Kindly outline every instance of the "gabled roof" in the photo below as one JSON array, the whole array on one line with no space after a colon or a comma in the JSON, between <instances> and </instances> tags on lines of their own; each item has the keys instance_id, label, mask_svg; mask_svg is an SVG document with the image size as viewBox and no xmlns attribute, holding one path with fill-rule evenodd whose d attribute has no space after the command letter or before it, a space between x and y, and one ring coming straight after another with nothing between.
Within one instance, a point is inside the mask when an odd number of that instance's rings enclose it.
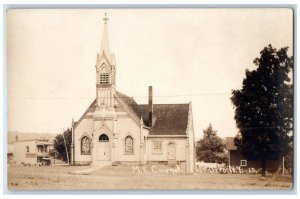
<instances>
[{"instance_id":1,"label":"gabled roof","mask_svg":"<svg viewBox=\"0 0 300 199\"><path fill-rule=\"evenodd\" d=\"M237 148L234 143L234 137L226 137L226 149L229 150L237 150Z\"/></svg>"},{"instance_id":2,"label":"gabled roof","mask_svg":"<svg viewBox=\"0 0 300 199\"><path fill-rule=\"evenodd\" d=\"M153 107L153 126L149 134L152 135L186 135L187 126L188 122L189 104L154 104ZM143 118L145 125L149 126L149 118L148 105L138 105L137 108L139 112L139 113Z\"/></svg>"},{"instance_id":3,"label":"gabled roof","mask_svg":"<svg viewBox=\"0 0 300 199\"><path fill-rule=\"evenodd\" d=\"M138 105L134 99L133 98L126 95L125 94L118 91L116 91L117 96L121 99L122 99L122 101L126 103L129 107L134 108L135 105Z\"/></svg>"},{"instance_id":4,"label":"gabled roof","mask_svg":"<svg viewBox=\"0 0 300 199\"><path fill-rule=\"evenodd\" d=\"M119 100L121 105L123 105L125 109L125 110L131 117L136 123L139 127L140 123L140 118L135 107L137 104L133 98L131 98L124 94L120 92L116 91L116 98L117 102Z\"/></svg>"},{"instance_id":5,"label":"gabled roof","mask_svg":"<svg viewBox=\"0 0 300 199\"><path fill-rule=\"evenodd\" d=\"M189 104L153 104L153 126L148 134L152 135L186 135L188 120L189 108ZM139 118L143 117L143 121L145 125L149 127L149 117L148 106L147 104L141 105L137 104L134 99L122 93L117 91L118 97L122 99L122 100L134 113Z\"/></svg>"},{"instance_id":6,"label":"gabled roof","mask_svg":"<svg viewBox=\"0 0 300 199\"><path fill-rule=\"evenodd\" d=\"M185 104L153 104L153 125L150 130L149 135L186 135L186 132L188 123L189 107L189 103ZM149 127L149 116L148 105L146 104L138 105L134 99L116 90L117 97L125 104L132 114L137 118L143 118L143 122L145 126ZM82 116L74 125L76 127L85 116L89 113L93 113L96 108L96 99L93 102Z\"/></svg>"},{"instance_id":7,"label":"gabled roof","mask_svg":"<svg viewBox=\"0 0 300 199\"><path fill-rule=\"evenodd\" d=\"M77 122L74 122L74 128L76 128L79 124L85 117L88 113L92 113L95 112L96 108L96 99L93 100L95 101L93 101L85 112Z\"/></svg>"}]
</instances>

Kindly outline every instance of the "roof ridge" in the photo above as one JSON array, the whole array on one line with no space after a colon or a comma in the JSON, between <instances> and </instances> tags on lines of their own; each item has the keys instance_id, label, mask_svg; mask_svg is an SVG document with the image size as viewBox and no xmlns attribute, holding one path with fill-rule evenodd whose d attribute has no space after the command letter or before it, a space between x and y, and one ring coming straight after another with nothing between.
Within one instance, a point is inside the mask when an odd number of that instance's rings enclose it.
<instances>
[{"instance_id":1,"label":"roof ridge","mask_svg":"<svg viewBox=\"0 0 300 199\"><path fill-rule=\"evenodd\" d=\"M132 113L132 116L131 116L133 120L137 122L138 126L139 125L140 119L139 115L135 109L135 105L137 105L137 104L133 98L127 97L128 96L116 90L116 95L115 93L116 100L119 100L122 104L123 102L123 107L124 105L126 109L127 108L129 112L128 113L130 116ZM125 97L120 97L119 94L122 95L127 96Z\"/></svg>"},{"instance_id":2,"label":"roof ridge","mask_svg":"<svg viewBox=\"0 0 300 199\"><path fill-rule=\"evenodd\" d=\"M131 100L134 104L134 105L138 105L138 104L134 99L133 97L129 97L129 96L117 90L116 91L117 96L122 99L122 98L127 98ZM119 94L125 96L123 97L122 96L120 97Z\"/></svg>"}]
</instances>

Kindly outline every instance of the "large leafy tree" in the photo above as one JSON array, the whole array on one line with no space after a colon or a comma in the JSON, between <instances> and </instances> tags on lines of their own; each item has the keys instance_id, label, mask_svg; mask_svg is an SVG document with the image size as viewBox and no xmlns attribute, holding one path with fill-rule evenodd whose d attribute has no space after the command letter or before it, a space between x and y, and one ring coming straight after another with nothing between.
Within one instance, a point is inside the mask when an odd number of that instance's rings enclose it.
<instances>
[{"instance_id":1,"label":"large leafy tree","mask_svg":"<svg viewBox=\"0 0 300 199\"><path fill-rule=\"evenodd\" d=\"M240 138L236 137L235 142L238 148L247 159L252 160L261 160L262 176L266 176L266 160L271 159L277 159L288 153L292 139L293 117L292 101L293 95L292 84L289 76L293 67L293 58L287 55L288 47L285 47L278 50L269 45L260 52L260 57L253 60L253 62L258 68L252 71L246 70L246 76L242 84L242 89L238 90L233 90L231 100L235 109L235 118L237 126L240 132Z\"/></svg>"},{"instance_id":2,"label":"large leafy tree","mask_svg":"<svg viewBox=\"0 0 300 199\"><path fill-rule=\"evenodd\" d=\"M227 156L225 148L225 144L223 140L219 137L217 135L217 131L213 130L212 126L213 125L209 124L208 128L204 130L203 131L204 134L202 139L199 140L196 144L196 156L198 161L201 161L213 163L227 163Z\"/></svg>"},{"instance_id":3,"label":"large leafy tree","mask_svg":"<svg viewBox=\"0 0 300 199\"><path fill-rule=\"evenodd\" d=\"M69 161L72 161L70 160L71 154L71 150L72 134L72 130L68 128L69 129L65 130L62 134L59 134L55 137L54 142L54 149L55 149L57 153L57 157L58 159L62 159L63 161L67 161L67 157L66 148L67 147L68 154L69 158ZM65 137L65 141L64 143L64 139ZM65 144L66 142L66 146Z\"/></svg>"}]
</instances>

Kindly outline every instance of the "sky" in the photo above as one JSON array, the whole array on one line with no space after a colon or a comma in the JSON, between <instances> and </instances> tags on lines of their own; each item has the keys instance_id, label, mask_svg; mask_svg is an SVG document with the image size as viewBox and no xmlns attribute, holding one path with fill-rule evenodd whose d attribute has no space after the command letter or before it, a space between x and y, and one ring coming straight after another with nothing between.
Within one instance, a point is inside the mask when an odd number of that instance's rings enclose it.
<instances>
[{"instance_id":1,"label":"sky","mask_svg":"<svg viewBox=\"0 0 300 199\"><path fill-rule=\"evenodd\" d=\"M211 123L218 135L222 137L235 136L238 132L234 118L234 110L230 100L232 90L241 88L246 69L253 70L257 68L252 62L263 48L269 44L278 49L285 46L289 46L289 55L293 55L293 12L288 9L201 9L92 9L84 10L74 9L66 10L62 9L58 10L45 9L41 10L8 10L7 17L7 103L8 108L7 121L9 131L32 132L43 132L60 133L65 128L69 128L73 117L77 121L96 96L96 73L95 66L97 53L100 48L103 25L102 19L106 11L109 19L108 23L110 44L110 49L116 55L117 69L116 86L118 91L122 92L134 98L138 103L147 104L148 85L153 85L154 103L158 104L171 103L185 103L192 102L193 119L196 139L202 138L203 130Z\"/></svg>"}]
</instances>

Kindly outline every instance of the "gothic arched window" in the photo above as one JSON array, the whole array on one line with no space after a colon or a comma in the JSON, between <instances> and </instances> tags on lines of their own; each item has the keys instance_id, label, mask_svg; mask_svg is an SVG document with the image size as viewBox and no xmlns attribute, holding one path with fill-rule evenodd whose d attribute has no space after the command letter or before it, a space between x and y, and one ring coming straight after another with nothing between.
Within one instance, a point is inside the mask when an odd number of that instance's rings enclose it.
<instances>
[{"instance_id":1,"label":"gothic arched window","mask_svg":"<svg viewBox=\"0 0 300 199\"><path fill-rule=\"evenodd\" d=\"M133 152L133 138L131 136L127 136L125 139L125 153L132 154Z\"/></svg>"},{"instance_id":2,"label":"gothic arched window","mask_svg":"<svg viewBox=\"0 0 300 199\"><path fill-rule=\"evenodd\" d=\"M91 146L90 139L86 136L84 136L81 140L81 154L85 155L89 155L91 152Z\"/></svg>"}]
</instances>

